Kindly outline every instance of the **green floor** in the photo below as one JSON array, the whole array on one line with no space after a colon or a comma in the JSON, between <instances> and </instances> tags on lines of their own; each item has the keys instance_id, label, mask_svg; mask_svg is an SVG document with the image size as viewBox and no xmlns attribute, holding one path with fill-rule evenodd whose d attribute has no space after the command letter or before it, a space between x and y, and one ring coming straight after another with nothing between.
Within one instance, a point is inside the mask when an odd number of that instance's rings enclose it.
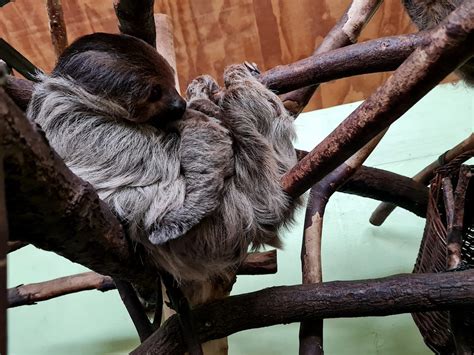
<instances>
[{"instance_id":1,"label":"green floor","mask_svg":"<svg viewBox=\"0 0 474 355\"><path fill-rule=\"evenodd\" d=\"M123 354L134 348L138 343L134 328L116 292L101 293L96 291L88 291L29 306L8 310L9 353L17 355L30 354ZM371 278L412 271L425 221L399 208L382 227L373 227L367 221L377 202L349 195L336 194L328 205L324 226L323 257L324 281ZM474 129L474 92L461 85L444 85L435 89L392 127L367 164L411 176L447 149L468 136ZM330 355L379 354L429 354L410 316L399 315L390 317L330 320L325 322L325 352ZM8 260L9 287L24 283L36 282L80 272L86 269L53 254L28 247L12 254ZM230 355L297 354L298 325L294 324L242 332L229 337ZM297 222L291 230L285 233L285 250L279 252L278 274L270 276L255 276L239 277L232 294L248 292L275 285L299 284L301 278L299 257L300 253L303 210ZM297 122L299 136L297 147L308 151L358 105L351 104L302 115Z\"/></svg>"}]
</instances>

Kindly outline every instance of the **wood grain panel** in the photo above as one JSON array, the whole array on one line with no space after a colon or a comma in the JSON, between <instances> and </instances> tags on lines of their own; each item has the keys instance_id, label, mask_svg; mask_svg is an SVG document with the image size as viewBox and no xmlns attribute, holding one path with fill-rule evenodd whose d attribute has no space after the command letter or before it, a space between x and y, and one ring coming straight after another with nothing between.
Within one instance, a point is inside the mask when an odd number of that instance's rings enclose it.
<instances>
[{"instance_id":1,"label":"wood grain panel","mask_svg":"<svg viewBox=\"0 0 474 355\"><path fill-rule=\"evenodd\" d=\"M173 24L179 77L182 90L196 75L209 74L220 80L224 69L227 65L247 60L255 62L263 70L282 64L286 64L310 55L344 11L351 1L344 0L155 0L155 11L170 14ZM50 71L54 65L55 59L49 33L45 2L36 0L18 0L0 9L0 34L35 64L46 71ZM63 5L69 41L91 32L117 32L117 25L112 6L112 0L63 0ZM385 80L388 74L375 74L341 80L322 85L307 109L321 108L364 99ZM403 10L399 0L387 0L361 35L363 40L415 31Z\"/></svg>"}]
</instances>

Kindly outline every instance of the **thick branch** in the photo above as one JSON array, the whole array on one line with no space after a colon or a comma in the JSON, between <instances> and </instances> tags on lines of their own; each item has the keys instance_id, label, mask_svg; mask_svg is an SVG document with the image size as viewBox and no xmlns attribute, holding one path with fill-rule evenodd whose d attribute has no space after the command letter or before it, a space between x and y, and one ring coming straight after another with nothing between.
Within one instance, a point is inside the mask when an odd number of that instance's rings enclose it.
<instances>
[{"instance_id":1,"label":"thick branch","mask_svg":"<svg viewBox=\"0 0 474 355\"><path fill-rule=\"evenodd\" d=\"M353 0L351 4L338 22L326 36L320 46L314 52L315 55L324 53L334 49L346 46L350 44L356 43L359 36L362 30L379 7L383 0ZM285 106L293 115L297 116L306 106L319 85L313 85L285 94L281 98Z\"/></svg>"},{"instance_id":2,"label":"thick branch","mask_svg":"<svg viewBox=\"0 0 474 355\"><path fill-rule=\"evenodd\" d=\"M306 285L274 287L251 293L235 296L198 307L192 312L195 319L200 340L205 341L222 337L244 330L320 318L379 316L412 312L420 312L436 310L458 309L474 306L474 270L452 273L398 275L380 279L356 281L340 281ZM181 335L177 317L173 316L158 330L131 354L135 355L148 354L182 354L186 350Z\"/></svg>"},{"instance_id":3,"label":"thick branch","mask_svg":"<svg viewBox=\"0 0 474 355\"><path fill-rule=\"evenodd\" d=\"M277 66L263 73L259 78L267 87L280 93L284 93L295 89L314 84L356 75L395 70L420 45L427 43L427 36L423 33L413 34L381 38L345 47L321 54L315 55L288 65Z\"/></svg>"},{"instance_id":4,"label":"thick branch","mask_svg":"<svg viewBox=\"0 0 474 355\"><path fill-rule=\"evenodd\" d=\"M436 28L430 33L428 42L416 50L378 90L374 93L309 154L304 158L282 178L282 186L291 196L298 196L334 169L402 115L448 74L471 57L474 53L474 1L465 1L454 11Z\"/></svg>"},{"instance_id":5,"label":"thick branch","mask_svg":"<svg viewBox=\"0 0 474 355\"><path fill-rule=\"evenodd\" d=\"M75 176L51 149L44 138L9 98L4 91L0 88L0 144L5 155L4 159L7 205L9 213L10 233L13 239L28 242L42 249L49 250L103 274L127 279L135 283L145 285L153 285L157 271L153 266L144 264L134 254L133 250L124 236L121 225L107 207L98 197L92 186ZM48 198L38 198L45 195Z\"/></svg>"},{"instance_id":6,"label":"thick branch","mask_svg":"<svg viewBox=\"0 0 474 355\"><path fill-rule=\"evenodd\" d=\"M119 29L122 33L136 37L143 40L155 48L156 46L156 32L153 13L154 0L114 0L114 7L119 23Z\"/></svg>"},{"instance_id":7,"label":"thick branch","mask_svg":"<svg viewBox=\"0 0 474 355\"><path fill-rule=\"evenodd\" d=\"M407 177L387 171L375 168L363 166L342 186L338 190L338 191L382 201L387 201L405 209L421 217L425 218L428 204L428 188L422 184L414 181Z\"/></svg>"},{"instance_id":8,"label":"thick branch","mask_svg":"<svg viewBox=\"0 0 474 355\"><path fill-rule=\"evenodd\" d=\"M47 0L47 9L49 20L50 30L52 42L57 58L64 50L68 44L66 26L64 19L64 16L61 3L61 0Z\"/></svg>"},{"instance_id":9,"label":"thick branch","mask_svg":"<svg viewBox=\"0 0 474 355\"><path fill-rule=\"evenodd\" d=\"M25 285L21 285L14 288L8 289L8 307L13 307L36 304L38 302L43 301L73 293L95 289L104 292L115 288L115 285L111 277L98 274L94 272L87 272L79 274L60 278L43 282Z\"/></svg>"}]
</instances>

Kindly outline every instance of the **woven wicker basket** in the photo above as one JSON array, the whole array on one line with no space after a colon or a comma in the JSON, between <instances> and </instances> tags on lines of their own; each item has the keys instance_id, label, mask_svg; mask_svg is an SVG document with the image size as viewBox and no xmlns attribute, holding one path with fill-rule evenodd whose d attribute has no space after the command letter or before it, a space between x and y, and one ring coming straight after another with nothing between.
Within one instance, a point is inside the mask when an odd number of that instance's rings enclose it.
<instances>
[{"instance_id":1,"label":"woven wicker basket","mask_svg":"<svg viewBox=\"0 0 474 355\"><path fill-rule=\"evenodd\" d=\"M447 253L447 229L441 180L445 177L451 177L454 187L457 182L460 165L474 155L474 151L470 151L438 169L431 183L429 197L425 230L413 273L429 273L446 271ZM412 314L415 321L428 347L438 354L451 354L455 353L454 339L450 327L449 312L426 312ZM466 194L464 222L462 256L466 267L474 267L474 180L472 178Z\"/></svg>"}]
</instances>

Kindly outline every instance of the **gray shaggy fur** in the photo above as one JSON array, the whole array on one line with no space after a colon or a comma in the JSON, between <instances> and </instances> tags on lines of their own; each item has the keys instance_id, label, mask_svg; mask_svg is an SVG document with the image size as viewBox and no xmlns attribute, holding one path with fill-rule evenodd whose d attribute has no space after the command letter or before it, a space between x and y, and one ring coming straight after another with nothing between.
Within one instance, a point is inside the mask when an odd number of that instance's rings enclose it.
<instances>
[{"instance_id":1,"label":"gray shaggy fur","mask_svg":"<svg viewBox=\"0 0 474 355\"><path fill-rule=\"evenodd\" d=\"M428 30L433 28L443 20L464 1L462 0L402 0L403 3L410 17L420 30ZM469 86L474 86L474 59L470 59L456 71L464 80Z\"/></svg>"},{"instance_id":2,"label":"gray shaggy fur","mask_svg":"<svg viewBox=\"0 0 474 355\"><path fill-rule=\"evenodd\" d=\"M209 77L199 77L188 87L188 108L183 118L162 129L145 124L134 124L123 119L129 114L126 108L104 97L90 93L65 75L40 76L41 81L36 87L28 109L28 116L42 127L50 143L73 172L93 185L100 196L126 224L131 238L144 245L158 265L169 272L180 281L203 280L221 275L242 260L250 246L257 247L263 244L280 246L277 230L291 219L297 201L292 201L282 190L279 184L280 177L297 162L292 142L295 136L292 121L277 96L261 85L243 65L229 67L225 73L225 88L223 96L216 102L209 97L218 85Z\"/></svg>"}]
</instances>

